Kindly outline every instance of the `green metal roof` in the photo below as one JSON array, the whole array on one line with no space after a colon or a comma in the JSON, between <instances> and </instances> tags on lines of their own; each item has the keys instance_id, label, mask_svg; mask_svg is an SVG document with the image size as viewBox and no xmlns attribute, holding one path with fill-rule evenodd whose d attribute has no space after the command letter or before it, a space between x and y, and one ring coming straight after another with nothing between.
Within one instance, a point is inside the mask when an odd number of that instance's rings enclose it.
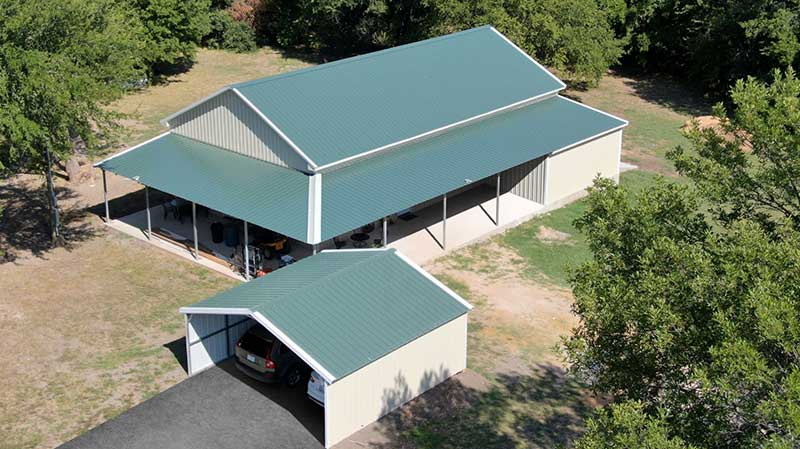
<instances>
[{"instance_id":1,"label":"green metal roof","mask_svg":"<svg viewBox=\"0 0 800 449\"><path fill-rule=\"evenodd\" d=\"M183 313L202 313L204 308L218 313L222 309L240 310L246 309L262 315L336 379L343 377L467 312L469 306L454 293L411 264L393 249L357 250L325 251L247 283L241 285L182 309Z\"/></svg>"},{"instance_id":2,"label":"green metal roof","mask_svg":"<svg viewBox=\"0 0 800 449\"><path fill-rule=\"evenodd\" d=\"M99 164L101 168L135 180L143 184L275 231L305 242L308 235L308 176L295 170L284 168L174 134L166 134L158 138L113 157Z\"/></svg>"},{"instance_id":3,"label":"green metal roof","mask_svg":"<svg viewBox=\"0 0 800 449\"><path fill-rule=\"evenodd\" d=\"M512 111L503 113L465 127L457 128L440 135L398 148L381 155L362 160L322 175L322 240L328 239L355 228L510 168L552 152L624 126L626 122L567 99L555 97ZM553 176L569 176L564 172Z\"/></svg>"},{"instance_id":4,"label":"green metal roof","mask_svg":"<svg viewBox=\"0 0 800 449\"><path fill-rule=\"evenodd\" d=\"M449 125L525 100L562 89L564 84L519 50L491 27L487 26L275 76L232 85L282 131L319 167Z\"/></svg>"}]
</instances>

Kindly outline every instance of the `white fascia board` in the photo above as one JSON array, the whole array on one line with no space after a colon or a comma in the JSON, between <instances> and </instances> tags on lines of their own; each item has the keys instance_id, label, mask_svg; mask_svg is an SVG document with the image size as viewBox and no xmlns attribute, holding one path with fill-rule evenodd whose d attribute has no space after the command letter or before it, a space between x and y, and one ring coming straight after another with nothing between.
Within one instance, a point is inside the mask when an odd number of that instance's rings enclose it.
<instances>
[{"instance_id":1,"label":"white fascia board","mask_svg":"<svg viewBox=\"0 0 800 449\"><path fill-rule=\"evenodd\" d=\"M399 251L395 251L395 254L410 266L452 297L461 303L470 310L472 310L473 306L463 298L436 278Z\"/></svg>"},{"instance_id":2,"label":"white fascia board","mask_svg":"<svg viewBox=\"0 0 800 449\"><path fill-rule=\"evenodd\" d=\"M227 86L207 96L199 100L194 102L161 120L160 121L161 124L168 127L171 120L207 101L226 92L232 88Z\"/></svg>"},{"instance_id":3,"label":"white fascia board","mask_svg":"<svg viewBox=\"0 0 800 449\"><path fill-rule=\"evenodd\" d=\"M561 89L555 89L499 108L456 122L398 141L379 147L336 161L317 167L316 170L320 171L333 168L343 164L401 146L424 138L442 133L454 128L465 126L497 114L514 109L530 105L549 98L556 96Z\"/></svg>"},{"instance_id":4,"label":"white fascia board","mask_svg":"<svg viewBox=\"0 0 800 449\"><path fill-rule=\"evenodd\" d=\"M217 308L197 307L187 306L179 308L179 313L185 314L197 314L220 315L250 315L252 310L245 308L229 308L221 307Z\"/></svg>"},{"instance_id":5,"label":"white fascia board","mask_svg":"<svg viewBox=\"0 0 800 449\"><path fill-rule=\"evenodd\" d=\"M567 97L561 95L557 96L562 99L566 100L580 106L614 119L624 122L624 126L626 126L630 123L628 121L622 118L590 106L577 101Z\"/></svg>"},{"instance_id":6,"label":"white fascia board","mask_svg":"<svg viewBox=\"0 0 800 449\"><path fill-rule=\"evenodd\" d=\"M375 252L390 251L394 248L385 247L387 248L353 248L331 249L326 249L319 251L320 253L327 252Z\"/></svg>"},{"instance_id":7,"label":"white fascia board","mask_svg":"<svg viewBox=\"0 0 800 449\"><path fill-rule=\"evenodd\" d=\"M93 164L93 167L97 167L106 162L112 159L134 150L140 147L162 138L171 133L170 131L167 131L157 136L135 145L127 149L115 154L108 157L100 161Z\"/></svg>"},{"instance_id":8,"label":"white fascia board","mask_svg":"<svg viewBox=\"0 0 800 449\"><path fill-rule=\"evenodd\" d=\"M316 244L321 242L321 232L322 180L322 174L317 173L309 176L308 197L308 211L307 234L307 241L312 244Z\"/></svg>"},{"instance_id":9,"label":"white fascia board","mask_svg":"<svg viewBox=\"0 0 800 449\"><path fill-rule=\"evenodd\" d=\"M329 385L337 380L334 376L318 362L306 352L296 343L284 333L263 315L259 312L251 313L251 317L273 334L277 338L320 375Z\"/></svg>"},{"instance_id":10,"label":"white fascia board","mask_svg":"<svg viewBox=\"0 0 800 449\"><path fill-rule=\"evenodd\" d=\"M624 129L628 123L606 130L594 135L573 143L553 151L547 155L548 157L553 156L562 152L567 151L575 147L596 139L600 138Z\"/></svg>"},{"instance_id":11,"label":"white fascia board","mask_svg":"<svg viewBox=\"0 0 800 449\"><path fill-rule=\"evenodd\" d=\"M310 169L314 171L318 170L317 164L304 153L293 141L264 114L244 95L236 88L231 88L232 91L265 122L283 139L284 139L289 146L308 164Z\"/></svg>"},{"instance_id":12,"label":"white fascia board","mask_svg":"<svg viewBox=\"0 0 800 449\"><path fill-rule=\"evenodd\" d=\"M548 75L558 82L562 87L560 90L566 89L566 84L538 62L529 55L505 36L492 26L490 26L491 30L493 31L505 41L541 69L545 71Z\"/></svg>"}]
</instances>

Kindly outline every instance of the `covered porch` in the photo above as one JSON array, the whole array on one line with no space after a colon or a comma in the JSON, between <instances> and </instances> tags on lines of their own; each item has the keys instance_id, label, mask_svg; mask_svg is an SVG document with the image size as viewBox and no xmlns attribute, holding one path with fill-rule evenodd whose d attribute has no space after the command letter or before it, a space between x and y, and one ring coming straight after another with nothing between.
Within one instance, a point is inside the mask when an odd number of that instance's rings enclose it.
<instances>
[{"instance_id":1,"label":"covered porch","mask_svg":"<svg viewBox=\"0 0 800 449\"><path fill-rule=\"evenodd\" d=\"M139 211L120 217L109 217L108 225L116 230L231 277L240 280L266 274L322 250L388 246L400 250L416 263L422 264L455 249L516 224L543 211L544 206L510 192L500 192L498 209L498 192L495 186L488 183L476 183L468 189L462 189L412 207L400 213L394 214L315 245L275 233L212 209L196 205L192 214L192 202L178 199L181 206L176 207L168 203L150 204ZM283 242L279 249L265 245L276 239ZM146 187L146 198L164 198L164 195L155 195ZM212 230L215 223L218 231L221 225L222 235ZM248 245L245 252L245 226Z\"/></svg>"}]
</instances>

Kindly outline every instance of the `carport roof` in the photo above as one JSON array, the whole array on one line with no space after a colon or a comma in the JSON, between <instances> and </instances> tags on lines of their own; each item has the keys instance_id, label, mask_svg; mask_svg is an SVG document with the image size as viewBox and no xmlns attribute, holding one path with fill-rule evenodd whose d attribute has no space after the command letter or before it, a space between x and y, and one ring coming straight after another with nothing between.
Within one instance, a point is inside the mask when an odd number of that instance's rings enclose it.
<instances>
[{"instance_id":1,"label":"carport roof","mask_svg":"<svg viewBox=\"0 0 800 449\"><path fill-rule=\"evenodd\" d=\"M394 249L365 249L361 250L335 250L325 251L265 276L223 292L190 306L181 308L182 313L248 314L278 334L279 338L299 355L306 355L312 360L307 360L315 369L322 368L321 374L330 382L343 377L376 360L469 311L471 306L459 296Z\"/></svg>"}]
</instances>

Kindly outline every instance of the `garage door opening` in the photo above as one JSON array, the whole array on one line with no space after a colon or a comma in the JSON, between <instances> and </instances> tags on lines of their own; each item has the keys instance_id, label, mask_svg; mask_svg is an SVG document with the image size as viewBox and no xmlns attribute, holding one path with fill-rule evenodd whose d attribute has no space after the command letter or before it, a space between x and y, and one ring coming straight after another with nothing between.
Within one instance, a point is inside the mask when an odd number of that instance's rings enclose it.
<instances>
[{"instance_id":1,"label":"garage door opening","mask_svg":"<svg viewBox=\"0 0 800 449\"><path fill-rule=\"evenodd\" d=\"M233 374L246 378L255 373L236 367L235 355L251 369L266 364L266 354L237 354L237 343L252 327L260 335L268 335L314 372L318 381L324 385L321 400L323 404L322 443L330 447L466 368L467 316L471 306L462 298L394 249L327 250L269 275L231 289L181 310L185 316L188 372L191 376L216 365L222 365ZM297 394L287 406L296 410L298 419L304 419L309 406L320 407ZM309 384L304 380L296 388L305 394ZM269 388L254 383L254 390L272 392ZM309 429L318 426L310 420L304 423ZM281 355L273 349L270 358L278 359Z\"/></svg>"}]
</instances>

